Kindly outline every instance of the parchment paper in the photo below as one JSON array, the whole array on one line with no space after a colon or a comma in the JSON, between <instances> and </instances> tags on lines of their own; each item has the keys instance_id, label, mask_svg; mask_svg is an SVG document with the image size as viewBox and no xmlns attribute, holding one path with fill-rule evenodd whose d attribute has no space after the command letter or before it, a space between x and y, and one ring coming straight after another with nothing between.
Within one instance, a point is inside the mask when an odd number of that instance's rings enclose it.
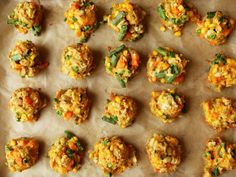
<instances>
[{"instance_id":1,"label":"parchment paper","mask_svg":"<svg viewBox=\"0 0 236 177\"><path fill-rule=\"evenodd\" d=\"M178 177L201 177L203 168L202 154L206 141L210 138L218 135L204 123L203 115L199 105L204 100L215 97L224 96L236 99L236 88L230 88L218 93L210 89L206 79L209 66L207 60L211 59L217 52L223 51L227 55L236 58L236 29L226 44L218 47L212 47L205 41L197 37L195 33L196 25L189 23L184 30L182 38L177 38L170 32L163 33L159 30L160 24L156 8L161 0L132 0L143 8L147 13L145 20L147 32L140 41L126 44L138 50L142 55L142 66L138 74L128 84L126 89L121 88L116 80L105 73L104 64L104 57L107 51L107 46L117 46L121 44L116 38L116 34L105 25L101 26L90 39L88 44L94 52L97 65L96 69L92 76L82 81L78 81L71 79L60 72L60 60L62 51L67 45L79 42L74 33L64 22L64 12L69 6L70 0L41 0L44 10L44 28L42 33L39 37L35 37L31 34L23 35L15 31L13 27L6 24L7 16L15 6L18 1L10 0L0 0L0 104L0 177L53 177L60 176L49 167L49 160L47 156L47 151L50 146L58 137L63 136L64 130L71 130L86 142L86 156L81 170L77 174L71 173L63 176L94 177L103 177L102 171L89 159L87 151L92 149L94 143L102 136L120 135L128 142L133 144L138 152L138 166L124 172L118 177L152 177L156 176L165 177L169 176ZM188 111L171 124L163 124L151 114L148 106L151 91L172 88L172 86L160 84L152 84L147 81L146 74L146 62L149 53L159 46L169 46L181 52L191 61L188 67L185 82L177 87L177 92L185 95L187 99ZM78 127L72 122L68 122L58 117L52 107L52 103L42 111L40 119L35 123L20 123L15 121L14 114L6 107L13 91L18 88L27 86L39 88L51 98L53 98L57 90L76 86L89 88L93 103L89 120ZM154 173L146 155L145 148L146 139L155 132L161 132L176 136L180 139L184 147L183 160L176 173L159 175ZM49 67L35 78L21 78L11 70L7 56L10 49L14 47L16 42L23 39L31 40L40 47L41 56L46 58L50 63ZM31 168L21 173L10 173L5 164L4 146L7 141L22 136L33 136L41 141L40 161ZM104 122L100 119L105 104L110 92L114 92L131 96L135 98L139 105L139 112L135 122L131 127L123 129ZM220 10L236 19L236 0L191 0L203 16L207 11ZM112 3L121 2L117 0L95 0L100 16L108 13ZM225 139L232 142L236 142L236 133L231 129L222 134ZM223 177L236 177L236 170L224 174Z\"/></svg>"}]
</instances>

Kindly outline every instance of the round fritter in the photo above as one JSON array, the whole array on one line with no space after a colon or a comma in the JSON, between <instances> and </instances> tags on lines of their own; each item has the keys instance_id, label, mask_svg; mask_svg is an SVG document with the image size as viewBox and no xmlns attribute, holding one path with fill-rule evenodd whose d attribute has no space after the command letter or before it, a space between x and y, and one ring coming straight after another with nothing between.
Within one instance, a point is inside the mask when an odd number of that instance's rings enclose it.
<instances>
[{"instance_id":1,"label":"round fritter","mask_svg":"<svg viewBox=\"0 0 236 177\"><path fill-rule=\"evenodd\" d=\"M80 42L86 42L92 33L97 29L98 25L97 17L96 16L96 7L93 2L92 2L89 0L74 0L71 5L69 9L65 12L64 16L65 18L64 20L71 29L75 31L76 35L80 38Z\"/></svg>"},{"instance_id":2,"label":"round fritter","mask_svg":"<svg viewBox=\"0 0 236 177\"><path fill-rule=\"evenodd\" d=\"M123 41L134 41L139 39L143 36L145 31L142 23L145 15L145 12L137 5L132 3L128 0L124 0L124 2L119 4L113 4L112 8L111 9L111 14L105 17L105 21L107 21L108 25L117 32L119 33L118 38L118 40Z\"/></svg>"},{"instance_id":3,"label":"round fritter","mask_svg":"<svg viewBox=\"0 0 236 177\"><path fill-rule=\"evenodd\" d=\"M18 41L14 49L10 51L8 56L10 61L11 68L21 75L21 77L32 77L36 75L42 70L48 67L48 62L41 59L40 58L38 49L33 42L28 40L26 41Z\"/></svg>"},{"instance_id":4,"label":"round fritter","mask_svg":"<svg viewBox=\"0 0 236 177\"><path fill-rule=\"evenodd\" d=\"M81 88L71 88L67 89L61 90L56 93L56 97L54 99L54 108L59 116L61 116L66 120L74 119L74 120L76 124L80 124L85 121L88 117L90 110L91 101L90 100L88 96L87 89Z\"/></svg>"},{"instance_id":5,"label":"round fritter","mask_svg":"<svg viewBox=\"0 0 236 177\"><path fill-rule=\"evenodd\" d=\"M229 57L227 57L222 54L216 54L215 57L211 63L210 70L208 74L208 80L212 86L217 90L215 91L220 91L222 88L229 87L236 85L236 60Z\"/></svg>"},{"instance_id":6,"label":"round fritter","mask_svg":"<svg viewBox=\"0 0 236 177\"><path fill-rule=\"evenodd\" d=\"M48 152L48 156L50 160L50 165L52 169L61 174L65 174L71 171L76 172L81 168L82 162L84 154L84 148L79 140L75 135L68 131L65 131L66 137L62 137L56 140L55 142L50 148Z\"/></svg>"},{"instance_id":7,"label":"round fritter","mask_svg":"<svg viewBox=\"0 0 236 177\"><path fill-rule=\"evenodd\" d=\"M71 45L65 48L63 52L61 61L62 63L62 72L71 77L79 80L85 78L85 77L90 75L95 66L94 65L94 60L92 52L88 46L83 44L79 44L75 45Z\"/></svg>"},{"instance_id":8,"label":"round fritter","mask_svg":"<svg viewBox=\"0 0 236 177\"><path fill-rule=\"evenodd\" d=\"M225 172L226 171L231 170L236 167L236 144L230 144L223 141L222 140L220 137L213 139L209 140L206 146L203 157L204 161L204 173L203 177L214 177L219 176Z\"/></svg>"},{"instance_id":9,"label":"round fritter","mask_svg":"<svg viewBox=\"0 0 236 177\"><path fill-rule=\"evenodd\" d=\"M138 52L131 48L124 46L126 45L122 45L118 47L113 49L109 49L108 57L107 55L105 58L105 64L106 72L116 78L119 82L122 87L126 87L126 85L129 79L130 78L135 75L140 64L140 56Z\"/></svg>"},{"instance_id":10,"label":"round fritter","mask_svg":"<svg viewBox=\"0 0 236 177\"><path fill-rule=\"evenodd\" d=\"M112 124L116 124L122 128L125 128L131 125L133 122L134 121L137 109L137 106L134 100L131 98L127 96L117 95L113 93L112 93L110 97L111 98L107 100L107 104L106 104L104 113L102 119L103 120Z\"/></svg>"},{"instance_id":11,"label":"round fritter","mask_svg":"<svg viewBox=\"0 0 236 177\"><path fill-rule=\"evenodd\" d=\"M223 130L224 129L232 128L236 127L236 102L234 102L230 99L228 98L222 97L220 98L213 99L211 100L205 101L202 103L202 107L205 115L205 119L208 124L213 128L219 131Z\"/></svg>"},{"instance_id":12,"label":"round fritter","mask_svg":"<svg viewBox=\"0 0 236 177\"><path fill-rule=\"evenodd\" d=\"M131 167L137 164L136 152L133 146L124 142L120 137L112 136L114 137L107 138L109 137L103 138L101 138L94 146L94 150L89 152L89 158L102 169L105 174L110 176L119 174L126 170L126 169Z\"/></svg>"},{"instance_id":13,"label":"round fritter","mask_svg":"<svg viewBox=\"0 0 236 177\"><path fill-rule=\"evenodd\" d=\"M38 36L41 32L41 24L43 8L42 7L38 2L34 1L25 1L17 4L17 5L15 8L8 17L7 23L15 26L16 29L20 32L24 34L28 33L28 31L32 31L32 33L36 36Z\"/></svg>"},{"instance_id":14,"label":"round fritter","mask_svg":"<svg viewBox=\"0 0 236 177\"><path fill-rule=\"evenodd\" d=\"M200 21L198 22L198 26L196 30L196 32L200 37L205 39L212 45L219 45L224 44L231 33L233 31L235 23L233 19L228 16L224 15L223 14L221 11L215 11L213 12L208 12L206 16Z\"/></svg>"},{"instance_id":15,"label":"round fritter","mask_svg":"<svg viewBox=\"0 0 236 177\"><path fill-rule=\"evenodd\" d=\"M153 83L158 82L172 84L177 85L183 82L185 74L185 68L187 64L189 61L183 57L183 55L178 53L173 50L169 48L165 48L159 47L150 54L147 64L147 72L148 80Z\"/></svg>"},{"instance_id":16,"label":"round fritter","mask_svg":"<svg viewBox=\"0 0 236 177\"><path fill-rule=\"evenodd\" d=\"M182 111L184 107L185 101L183 96L178 96L180 95L176 94L174 90L166 90L159 92L160 91L155 91L151 93L150 109L153 114L157 117L163 122L166 123L170 123L174 121L179 115Z\"/></svg>"},{"instance_id":17,"label":"round fritter","mask_svg":"<svg viewBox=\"0 0 236 177\"><path fill-rule=\"evenodd\" d=\"M177 168L181 161L181 146L179 141L177 138L170 136L166 136L158 134L154 134L151 138L149 138L146 144L146 150L150 161L154 169L157 173L170 173L176 171Z\"/></svg>"},{"instance_id":18,"label":"round fritter","mask_svg":"<svg viewBox=\"0 0 236 177\"><path fill-rule=\"evenodd\" d=\"M7 160L6 164L11 171L18 171L20 172L27 169L31 167L38 161L39 151L39 144L37 140L33 138L21 137L22 138L13 139L8 142L5 146L6 160Z\"/></svg>"},{"instance_id":19,"label":"round fritter","mask_svg":"<svg viewBox=\"0 0 236 177\"><path fill-rule=\"evenodd\" d=\"M163 26L161 28L162 31L165 31L166 29L167 28L173 31L176 36L181 36L182 34L182 30L185 24L189 21L195 21L200 18L199 17L197 10L194 8L192 4L188 3L186 3L182 0L163 0L159 5L157 9L159 15Z\"/></svg>"},{"instance_id":20,"label":"round fritter","mask_svg":"<svg viewBox=\"0 0 236 177\"><path fill-rule=\"evenodd\" d=\"M39 90L28 87L24 88L21 88L14 91L9 102L9 107L16 115L16 120L19 122L33 122L38 120L40 112L43 108L47 106L48 102L48 100L46 96L42 93Z\"/></svg>"}]
</instances>

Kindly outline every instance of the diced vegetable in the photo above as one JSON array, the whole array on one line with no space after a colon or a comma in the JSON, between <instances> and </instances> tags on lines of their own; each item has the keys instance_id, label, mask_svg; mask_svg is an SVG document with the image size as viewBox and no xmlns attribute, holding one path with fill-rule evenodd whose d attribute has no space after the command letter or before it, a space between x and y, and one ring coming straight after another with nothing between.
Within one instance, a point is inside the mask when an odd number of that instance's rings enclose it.
<instances>
[{"instance_id":1,"label":"diced vegetable","mask_svg":"<svg viewBox=\"0 0 236 177\"><path fill-rule=\"evenodd\" d=\"M217 64L221 63L226 64L227 62L223 55L219 54L216 54L216 57L214 61L212 61L212 64Z\"/></svg>"},{"instance_id":2,"label":"diced vegetable","mask_svg":"<svg viewBox=\"0 0 236 177\"><path fill-rule=\"evenodd\" d=\"M112 24L116 26L120 23L125 16L126 15L125 12L121 11L122 12L119 12L115 19L112 21Z\"/></svg>"},{"instance_id":3,"label":"diced vegetable","mask_svg":"<svg viewBox=\"0 0 236 177\"><path fill-rule=\"evenodd\" d=\"M118 57L116 55L112 55L111 58L111 63L112 67L116 67L118 61Z\"/></svg>"},{"instance_id":4,"label":"diced vegetable","mask_svg":"<svg viewBox=\"0 0 236 177\"><path fill-rule=\"evenodd\" d=\"M123 40L123 39L126 35L128 28L128 26L126 25L122 25L121 30L118 37L118 41L119 39L120 41Z\"/></svg>"},{"instance_id":5,"label":"diced vegetable","mask_svg":"<svg viewBox=\"0 0 236 177\"><path fill-rule=\"evenodd\" d=\"M116 75L116 78L122 87L125 88L126 86L126 82L125 81L121 79L119 75Z\"/></svg>"},{"instance_id":6,"label":"diced vegetable","mask_svg":"<svg viewBox=\"0 0 236 177\"><path fill-rule=\"evenodd\" d=\"M167 18L167 16L166 16L164 8L160 5L160 7L159 5L157 10L161 18L166 20Z\"/></svg>"},{"instance_id":7,"label":"diced vegetable","mask_svg":"<svg viewBox=\"0 0 236 177\"><path fill-rule=\"evenodd\" d=\"M109 123L113 124L117 124L118 119L117 116L113 116L107 117L108 116L103 116L102 119L103 120Z\"/></svg>"},{"instance_id":8,"label":"diced vegetable","mask_svg":"<svg viewBox=\"0 0 236 177\"><path fill-rule=\"evenodd\" d=\"M73 133L67 130L64 131L64 132L67 138L71 139L71 138L75 136Z\"/></svg>"},{"instance_id":9,"label":"diced vegetable","mask_svg":"<svg viewBox=\"0 0 236 177\"><path fill-rule=\"evenodd\" d=\"M21 57L19 54L15 54L13 55L12 55L11 59L14 61L20 61Z\"/></svg>"},{"instance_id":10,"label":"diced vegetable","mask_svg":"<svg viewBox=\"0 0 236 177\"><path fill-rule=\"evenodd\" d=\"M112 51L110 51L109 56L110 58L113 54L114 55L122 51L127 47L123 44L124 45L122 45L114 50Z\"/></svg>"},{"instance_id":11,"label":"diced vegetable","mask_svg":"<svg viewBox=\"0 0 236 177\"><path fill-rule=\"evenodd\" d=\"M157 50L161 55L166 56L167 56L167 52L164 48L160 47L158 47Z\"/></svg>"},{"instance_id":12,"label":"diced vegetable","mask_svg":"<svg viewBox=\"0 0 236 177\"><path fill-rule=\"evenodd\" d=\"M216 13L215 11L213 12L208 12L207 14L207 18L210 19L214 17Z\"/></svg>"},{"instance_id":13,"label":"diced vegetable","mask_svg":"<svg viewBox=\"0 0 236 177\"><path fill-rule=\"evenodd\" d=\"M219 170L216 166L212 171L212 173L213 177L219 176L220 175Z\"/></svg>"},{"instance_id":14,"label":"diced vegetable","mask_svg":"<svg viewBox=\"0 0 236 177\"><path fill-rule=\"evenodd\" d=\"M166 74L163 70L162 72L158 72L160 73L156 72L154 73L155 77L159 78L160 79L165 77L166 75Z\"/></svg>"}]
</instances>

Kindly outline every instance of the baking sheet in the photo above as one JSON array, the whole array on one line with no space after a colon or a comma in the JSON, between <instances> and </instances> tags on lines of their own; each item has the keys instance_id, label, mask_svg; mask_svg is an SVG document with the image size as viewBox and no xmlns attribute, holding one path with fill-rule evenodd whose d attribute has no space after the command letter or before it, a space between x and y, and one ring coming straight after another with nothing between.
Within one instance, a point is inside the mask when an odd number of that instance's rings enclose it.
<instances>
[{"instance_id":1,"label":"baking sheet","mask_svg":"<svg viewBox=\"0 0 236 177\"><path fill-rule=\"evenodd\" d=\"M93 144L101 137L105 136L118 135L134 145L138 152L138 166L124 172L118 177L152 177L156 176L165 177L169 176L178 177L200 177L203 169L202 153L207 139L218 135L204 123L202 113L199 105L204 100L218 96L226 96L236 99L236 88L230 88L218 93L210 89L206 79L209 66L207 60L211 59L215 53L223 51L228 55L236 58L236 32L234 31L227 43L219 47L212 47L205 41L196 37L194 24L189 23L184 30L184 34L181 38L177 38L169 31L164 33L159 30L160 24L156 8L161 0L132 0L143 8L147 13L145 20L147 32L142 40L126 44L138 50L142 55L142 65L138 74L128 84L126 89L121 88L117 81L105 73L104 62L107 46L120 46L120 42L116 40L116 34L105 25L100 27L89 40L88 44L94 52L97 65L95 72L88 78L82 81L78 81L71 79L60 72L60 59L63 48L78 41L74 33L64 22L63 14L69 6L70 0L41 0L44 10L44 29L40 37L35 37L31 34L23 35L15 31L12 26L6 24L7 16L15 6L18 1L10 0L0 0L0 57L1 61L0 68L0 155L0 176L5 177L52 177L61 176L49 168L49 160L47 156L47 151L50 146L58 137L63 136L64 129L72 131L86 142L86 151L92 148ZM171 124L163 124L150 113L148 105L151 91L172 88L173 86L158 84L152 84L147 81L145 64L149 53L159 46L169 46L181 52L191 61L188 66L185 82L177 87L177 92L185 95L187 99L188 111ZM14 114L6 107L13 91L18 88L28 86L40 89L52 99L58 89L73 87L88 87L93 103L89 120L79 126L71 122L67 122L57 116L52 108L52 104L42 111L40 119L35 123L19 123L15 121ZM184 148L183 161L176 172L172 174L155 174L149 162L145 152L145 143L147 138L155 132L161 132L176 136L181 140ZM7 54L17 41L29 39L39 46L42 57L46 58L50 63L49 67L35 78L23 79L9 69L10 67ZM20 173L10 173L5 165L5 159L4 146L7 141L22 136L33 136L41 141L41 151L40 160L32 168ZM114 92L131 96L135 98L139 105L139 112L135 122L131 127L124 129L108 124L100 119L105 104L110 92ZM203 16L207 11L220 10L236 19L236 1L230 0L191 0ZM63 176L94 177L104 176L99 168L89 159L87 152L83 166L78 173L71 173ZM112 3L121 2L117 0L94 0L98 8L100 16L109 12ZM222 134L225 139L232 142L236 142L236 133L231 129ZM231 177L236 176L236 170L224 174L223 177Z\"/></svg>"}]
</instances>

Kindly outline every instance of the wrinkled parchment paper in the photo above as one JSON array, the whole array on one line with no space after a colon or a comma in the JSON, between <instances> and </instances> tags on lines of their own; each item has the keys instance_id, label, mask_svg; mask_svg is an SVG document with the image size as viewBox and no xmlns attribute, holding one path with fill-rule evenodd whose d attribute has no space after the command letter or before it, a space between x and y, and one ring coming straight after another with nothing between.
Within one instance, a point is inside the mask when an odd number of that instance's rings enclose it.
<instances>
[{"instance_id":1,"label":"wrinkled parchment paper","mask_svg":"<svg viewBox=\"0 0 236 177\"><path fill-rule=\"evenodd\" d=\"M195 33L196 24L188 23L181 38L177 38L169 31L164 33L159 30L160 24L156 9L160 0L132 0L143 8L147 13L145 20L147 32L142 40L126 44L138 50L142 55L142 65L138 74L128 84L126 89L121 88L117 81L105 73L104 64L104 57L107 51L107 46L117 46L121 44L116 38L116 34L105 25L101 26L90 39L88 44L94 52L97 65L96 69L92 76L82 81L78 81L71 79L60 72L60 59L63 48L78 41L74 33L64 22L63 14L69 6L70 0L41 0L44 10L44 22L43 32L39 37L35 37L31 34L23 35L15 31L12 26L6 24L7 16L18 2L14 0L0 0L0 120L0 177L51 177L60 176L49 167L49 160L47 156L47 151L50 146L58 137L63 136L64 130L70 130L83 139L86 145L86 156L81 170L77 174L71 173L63 176L94 177L103 177L102 173L94 163L89 160L87 152L100 137L114 135L119 135L135 146L138 152L138 166L124 172L118 177L152 177L156 176L165 177L169 176L178 177L201 177L203 167L202 154L206 141L217 134L204 123L203 115L199 105L204 100L215 97L224 96L236 99L236 88L230 88L218 93L210 89L206 79L209 66L207 61L213 57L216 52L225 52L225 54L236 58L236 29L226 44L218 47L212 47L205 41L197 37ZM151 114L148 105L151 91L170 88L174 86L159 84L152 84L147 81L145 67L148 54L159 46L169 46L181 52L191 61L187 68L186 81L177 87L177 92L186 96L188 108L186 113L170 124L163 124ZM35 123L20 123L15 121L14 114L6 107L13 91L18 88L27 86L39 88L51 98L53 98L57 90L76 86L88 88L93 102L90 117L88 121L79 126L58 117L52 108L52 103L42 111L40 119ZM159 175L154 173L146 155L145 148L146 139L155 132L161 132L176 136L180 139L183 145L183 160L176 173ZM41 56L50 62L49 67L35 78L21 78L11 70L7 56L8 51L15 46L17 40L31 40L40 47ZM34 136L41 142L40 160L32 168L20 173L10 173L5 164L4 146L7 141L22 136ZM129 95L135 98L139 106L139 111L135 122L130 128L122 129L100 120L106 100L111 92ZM230 0L191 0L203 16L207 11L220 10L236 19L236 1ZM117 0L94 0L98 8L99 16L108 13L112 3L121 2ZM231 142L236 142L236 134L232 129L221 134L225 139ZM236 170L224 174L223 177L236 177Z\"/></svg>"}]
</instances>

